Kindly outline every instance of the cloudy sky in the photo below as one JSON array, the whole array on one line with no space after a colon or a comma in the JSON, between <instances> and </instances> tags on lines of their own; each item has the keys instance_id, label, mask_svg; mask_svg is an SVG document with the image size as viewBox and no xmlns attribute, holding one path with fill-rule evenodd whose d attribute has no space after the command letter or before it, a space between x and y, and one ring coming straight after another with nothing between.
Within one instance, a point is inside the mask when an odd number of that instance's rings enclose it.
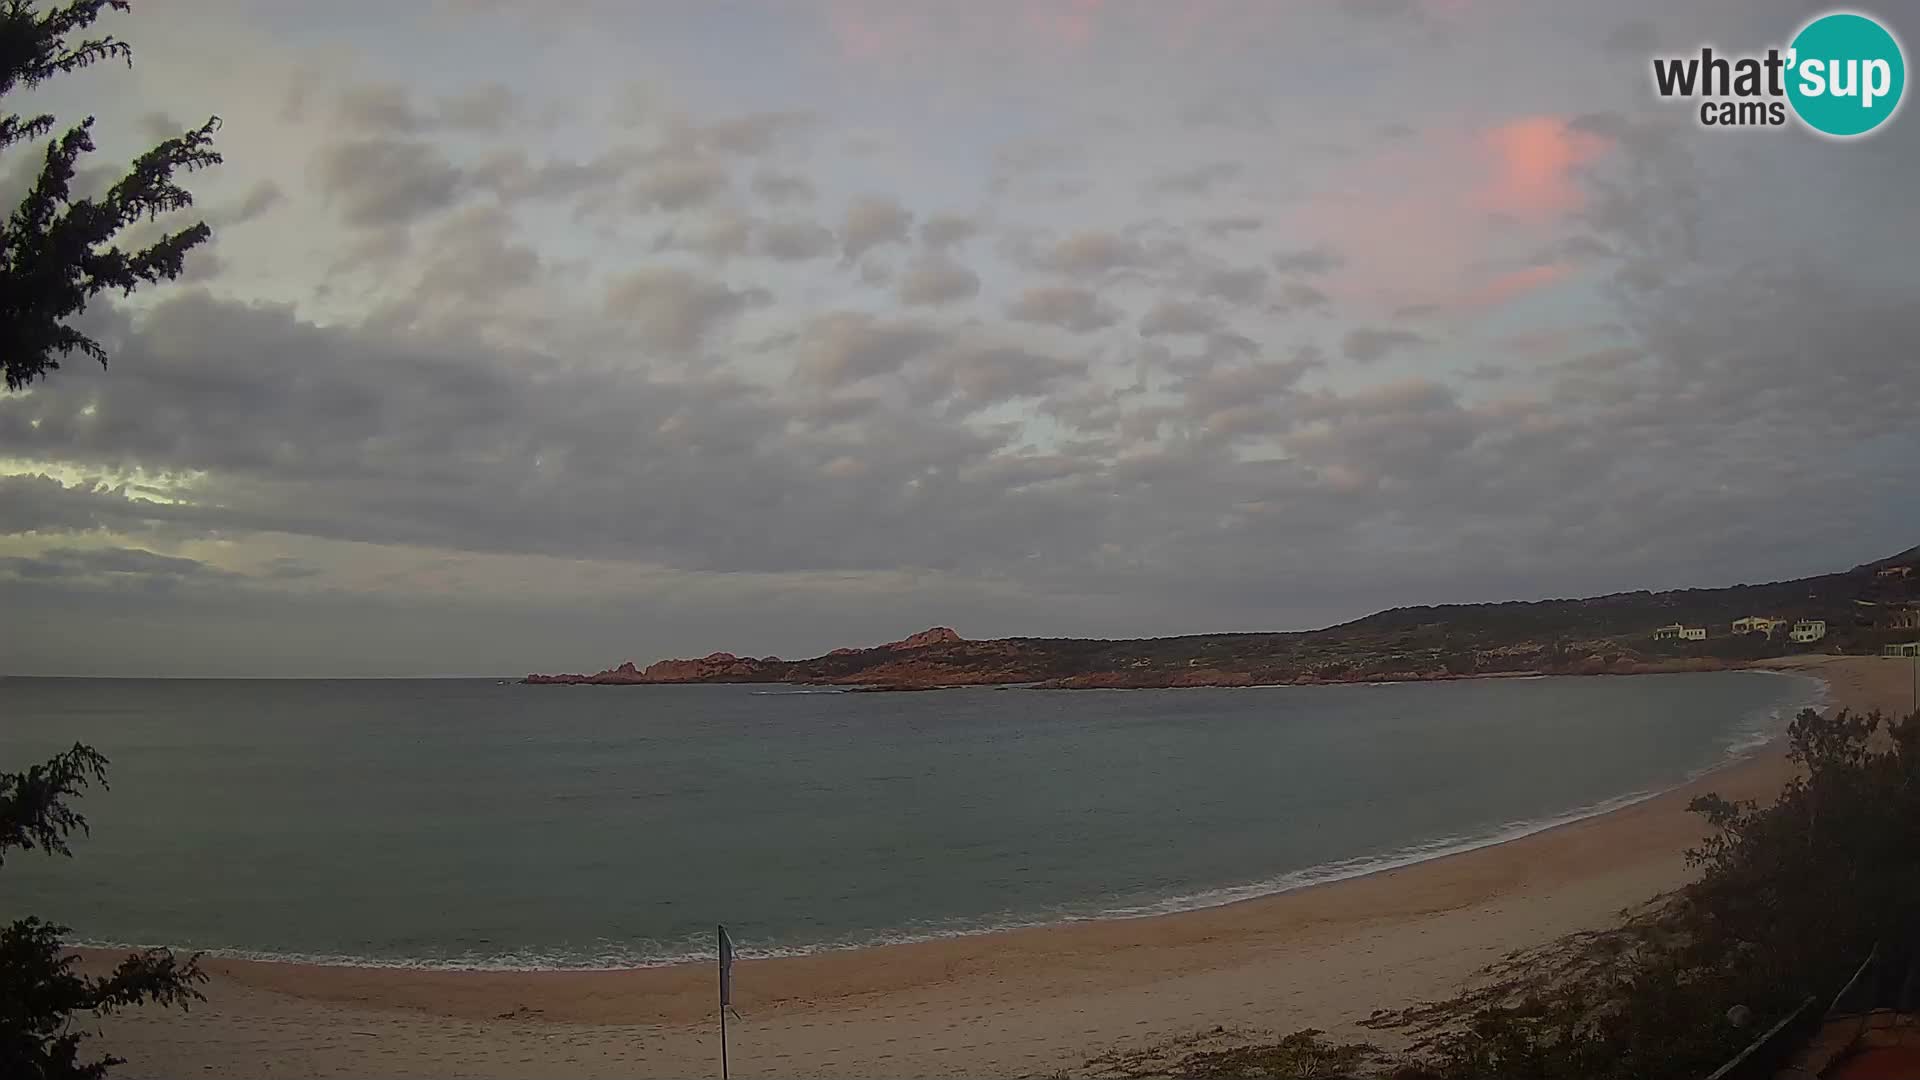
<instances>
[{"instance_id":1,"label":"cloudy sky","mask_svg":"<svg viewBox=\"0 0 1920 1080\"><path fill-rule=\"evenodd\" d=\"M178 284L95 306L84 321L114 357L109 371L77 358L31 391L0 396L0 672L55 674L404 675L578 670L720 649L797 657L949 623L966 635L1132 636L1317 626L1388 606L1770 580L1846 567L1920 542L1920 217L1913 200L1920 118L1847 145L1792 130L1709 131L1649 89L1652 53L1781 45L1818 6L1785 0L1590 3L1579 0L943 0L343 2L147 0L101 24L136 47L134 68L103 64L5 104L99 120L95 185L151 142L219 114L224 165L191 180L215 236ZM0 155L0 198L12 205L42 150Z\"/></svg>"}]
</instances>

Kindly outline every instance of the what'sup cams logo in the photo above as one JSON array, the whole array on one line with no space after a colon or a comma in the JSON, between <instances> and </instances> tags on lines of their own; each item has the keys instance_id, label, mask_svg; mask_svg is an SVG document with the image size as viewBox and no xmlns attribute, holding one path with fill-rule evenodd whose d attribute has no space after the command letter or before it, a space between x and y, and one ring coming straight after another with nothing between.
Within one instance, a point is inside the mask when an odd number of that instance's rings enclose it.
<instances>
[{"instance_id":1,"label":"what'sup cams logo","mask_svg":"<svg viewBox=\"0 0 1920 1080\"><path fill-rule=\"evenodd\" d=\"M1654 89L1660 97L1698 100L1699 123L1710 128L1785 126L1790 114L1814 132L1837 139L1863 136L1882 128L1898 111L1904 92L1905 66L1901 44L1885 26L1867 15L1832 11L1802 26L1786 48L1769 48L1764 54L1722 55L1708 45L1696 55L1655 57L1652 62Z\"/></svg>"}]
</instances>

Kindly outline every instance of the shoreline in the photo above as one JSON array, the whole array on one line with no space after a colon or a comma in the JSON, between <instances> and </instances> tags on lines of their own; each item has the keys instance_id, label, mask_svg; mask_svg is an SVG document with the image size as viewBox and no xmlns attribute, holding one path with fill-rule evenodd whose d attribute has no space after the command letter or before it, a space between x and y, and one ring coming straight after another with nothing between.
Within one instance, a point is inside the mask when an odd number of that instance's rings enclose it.
<instances>
[{"instance_id":1,"label":"shoreline","mask_svg":"<svg viewBox=\"0 0 1920 1080\"><path fill-rule=\"evenodd\" d=\"M1597 924L1688 879L1681 853L1706 833L1684 805L1707 790L1732 798L1770 798L1793 772L1777 735L1760 747L1675 787L1600 812L1356 875L1178 912L1079 921L738 962L735 1055L743 1076L821 1072L863 1075L1020 1074L1075 1066L1094 1054L1215 1027L1286 1031L1309 1025L1347 1033L1372 1010L1444 995L1509 950ZM708 1071L713 1046L711 963L608 970L488 971L327 966L210 958L209 1003L185 1017L146 1011L106 1022L114 1050L134 1061L129 1071L241 1076L295 1051L282 1037L298 1034L298 1068L319 1075L403 1071L411 1075L523 1073L537 1059L542 1075L683 1074ZM1828 685L1827 706L1905 712L1909 671L1876 658L1804 657L1749 666L1818 677ZM566 1065L517 1053L558 1041L572 1048Z\"/></svg>"}]
</instances>

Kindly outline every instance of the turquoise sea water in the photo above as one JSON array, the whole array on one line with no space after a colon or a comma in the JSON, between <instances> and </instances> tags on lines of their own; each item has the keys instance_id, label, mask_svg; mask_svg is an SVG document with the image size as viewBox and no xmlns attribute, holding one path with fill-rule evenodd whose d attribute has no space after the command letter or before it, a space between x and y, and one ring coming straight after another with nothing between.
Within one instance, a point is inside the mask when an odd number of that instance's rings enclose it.
<instances>
[{"instance_id":1,"label":"turquoise sea water","mask_svg":"<svg viewBox=\"0 0 1920 1080\"><path fill-rule=\"evenodd\" d=\"M989 689L860 695L767 686L527 687L488 680L278 681L0 680L0 769L13 770L80 739L110 756L112 790L83 800L93 828L71 861L16 854L0 873L0 917L45 912L91 942L208 948L242 954L426 966L569 968L656 963L704 955L715 922L727 922L745 955L803 951L1074 919L1139 915L1226 902L1488 842L1671 786L1756 745L1820 695L1819 683L1796 676L1734 672L1621 678L1548 678L1302 688L1102 692Z\"/></svg>"}]
</instances>

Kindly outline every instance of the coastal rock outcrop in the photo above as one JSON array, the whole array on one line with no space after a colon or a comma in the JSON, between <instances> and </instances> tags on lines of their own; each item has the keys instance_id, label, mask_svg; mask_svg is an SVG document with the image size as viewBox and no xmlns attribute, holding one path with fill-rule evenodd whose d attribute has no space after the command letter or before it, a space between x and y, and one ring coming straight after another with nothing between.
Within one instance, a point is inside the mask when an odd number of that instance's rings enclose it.
<instances>
[{"instance_id":1,"label":"coastal rock outcrop","mask_svg":"<svg viewBox=\"0 0 1920 1080\"><path fill-rule=\"evenodd\" d=\"M896 651L923 648L934 646L963 643L965 639L961 638L953 629L946 627L934 627L894 642L878 647Z\"/></svg>"}]
</instances>

